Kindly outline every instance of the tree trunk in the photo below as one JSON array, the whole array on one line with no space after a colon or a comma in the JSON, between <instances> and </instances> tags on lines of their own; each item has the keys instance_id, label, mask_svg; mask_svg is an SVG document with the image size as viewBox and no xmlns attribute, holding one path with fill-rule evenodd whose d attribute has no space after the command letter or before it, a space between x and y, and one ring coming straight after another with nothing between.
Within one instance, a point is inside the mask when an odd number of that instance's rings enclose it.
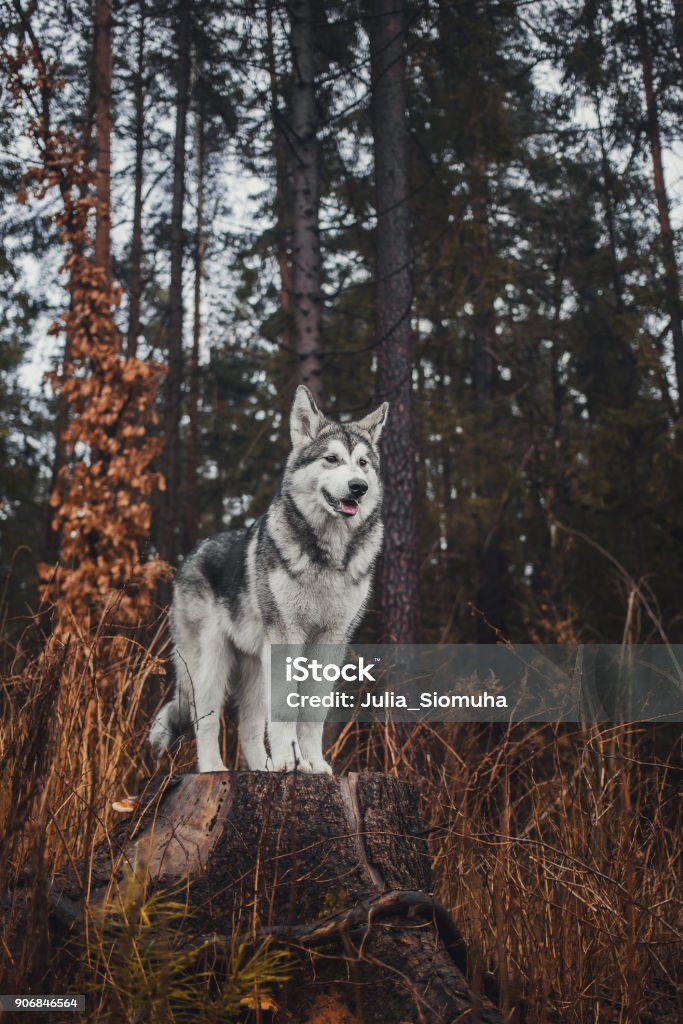
<instances>
[{"instance_id":1,"label":"tree trunk","mask_svg":"<svg viewBox=\"0 0 683 1024\"><path fill-rule=\"evenodd\" d=\"M370 44L372 75L372 114L375 170L376 240L376 291L377 397L391 401L390 422L382 440L384 489L385 544L378 577L378 584L383 640L409 644L415 641L418 613L418 590L415 505L416 493L411 321L412 288L409 231L409 200L405 84L405 14L392 0L372 0L370 24Z\"/></svg>"},{"instance_id":2,"label":"tree trunk","mask_svg":"<svg viewBox=\"0 0 683 1024\"><path fill-rule=\"evenodd\" d=\"M55 402L54 451L51 470L51 477L48 493L52 498L47 507L44 542L45 561L49 564L56 563L59 557L60 541L60 529L56 521L53 501L60 505L63 498L62 489L62 477L67 465L67 455L65 443L65 434L69 425L70 413L69 406L61 390L57 393ZM66 331L60 371L63 375L71 361L73 348L71 334ZM70 308L74 306L73 281L71 278L67 286ZM74 248L79 245L75 241Z\"/></svg>"},{"instance_id":3,"label":"tree trunk","mask_svg":"<svg viewBox=\"0 0 683 1024\"><path fill-rule=\"evenodd\" d=\"M676 43L680 62L682 75L683 75L683 0L673 0L674 14L674 27L676 39Z\"/></svg>"},{"instance_id":4,"label":"tree trunk","mask_svg":"<svg viewBox=\"0 0 683 1024\"><path fill-rule=\"evenodd\" d=\"M266 0L266 54L269 77L269 91L272 134L272 145L275 168L275 192L274 209L276 225L275 245L280 281L279 300L285 323L282 339L285 349L290 353L293 349L291 331L291 300L292 290L291 271L288 253L291 239L291 200L288 182L291 168L283 120L278 101L278 77L276 63L273 24L273 0Z\"/></svg>"},{"instance_id":5,"label":"tree trunk","mask_svg":"<svg viewBox=\"0 0 683 1024\"><path fill-rule=\"evenodd\" d=\"M683 417L683 310L681 306L680 281L675 251L673 230L671 225L669 204L664 175L658 110L654 84L652 55L642 0L635 0L636 16L639 41L639 48L646 104L646 128L653 166L654 188L657 205L664 272L667 311L669 316L673 342L674 363L678 394L678 414Z\"/></svg>"},{"instance_id":6,"label":"tree trunk","mask_svg":"<svg viewBox=\"0 0 683 1024\"><path fill-rule=\"evenodd\" d=\"M182 401L183 361L183 221L186 163L185 153L187 114L189 101L191 60L190 55L190 30L192 4L180 1L175 12L176 24L175 29L177 52L176 110L171 225L171 272L168 325L168 371L166 381L163 427L165 443L162 464L166 485L160 516L159 547L161 557L172 563L177 555L177 526L180 520L180 477L181 455L180 425Z\"/></svg>"},{"instance_id":7,"label":"tree trunk","mask_svg":"<svg viewBox=\"0 0 683 1024\"><path fill-rule=\"evenodd\" d=\"M127 354L130 359L136 357L140 326L140 314L142 287L142 205L144 142L144 67L145 43L146 0L140 0L139 9L137 52L137 63L134 81L135 122L134 120L135 148L133 222L129 268L129 317L127 341Z\"/></svg>"},{"instance_id":8,"label":"tree trunk","mask_svg":"<svg viewBox=\"0 0 683 1024\"><path fill-rule=\"evenodd\" d=\"M315 90L315 57L313 23L313 6L310 0L292 0L289 6L290 20L290 42L294 80L292 94L292 142L294 171L293 286L295 341L299 364L299 381L308 386L316 402L322 402L322 321L319 216L319 149L317 135L318 123Z\"/></svg>"},{"instance_id":9,"label":"tree trunk","mask_svg":"<svg viewBox=\"0 0 683 1024\"><path fill-rule=\"evenodd\" d=\"M473 344L471 370L475 401L478 405L489 406L495 370L496 324L493 290L491 286L491 253L490 248L488 180L485 155L476 129L470 168L470 182L473 237L470 283L473 309Z\"/></svg>"},{"instance_id":10,"label":"tree trunk","mask_svg":"<svg viewBox=\"0 0 683 1024\"><path fill-rule=\"evenodd\" d=\"M167 889L176 901L180 881L191 912L183 926L194 940L238 938L253 948L266 938L309 955L298 958L300 974L277 997L289 1020L315 1020L316 1006L334 1001L347 1020L377 1024L446 1023L472 1013L477 1004L462 975L466 959L464 943L446 909L428 894L431 887L429 856L417 811L417 789L390 776L371 773L343 777L252 772L170 776L139 804L142 809L121 824L93 860L89 904L96 907L113 876L120 877L125 864L136 865L148 885ZM79 920L84 892L73 877L58 879L52 890L53 916L65 925ZM498 1021L496 1011L479 1009L479 1021Z\"/></svg>"},{"instance_id":11,"label":"tree trunk","mask_svg":"<svg viewBox=\"0 0 683 1024\"><path fill-rule=\"evenodd\" d=\"M108 278L111 273L111 138L112 66L112 0L96 0L95 10L94 59L94 109L96 148L96 168L95 181L97 205L94 250L94 263L103 269Z\"/></svg>"},{"instance_id":12,"label":"tree trunk","mask_svg":"<svg viewBox=\"0 0 683 1024\"><path fill-rule=\"evenodd\" d=\"M96 174L95 179L97 204L94 254L95 262L110 276L110 266L111 94L112 72L112 15L111 0L97 0L95 7L88 94L84 114L83 148L90 157L94 119L96 147ZM69 406L60 390L56 398L55 445L49 494L56 495L60 493L61 478L67 464L64 435L69 423ZM48 563L55 562L59 557L60 532L55 524L54 507L49 504L45 532L45 558ZM62 363L65 369L71 362L72 342L67 331ZM82 241L74 236L73 246L76 252L82 248ZM71 307L74 301L72 280L68 285ZM88 185L81 186L82 199L88 199ZM47 123L47 111L43 113Z\"/></svg>"},{"instance_id":13,"label":"tree trunk","mask_svg":"<svg viewBox=\"0 0 683 1024\"><path fill-rule=\"evenodd\" d=\"M471 297L473 309L471 374L475 407L481 429L487 431L495 427L495 414L492 399L492 392L495 376L496 318L491 277L492 271L489 222L489 188L485 154L478 122L472 133L473 149L470 161L470 179L472 222L472 254L470 280ZM504 518L499 514L500 493L485 475L479 482L479 490L490 510L479 558L479 584L475 597L477 612L475 623L476 643L495 643L506 626L507 601L509 597L507 581L508 560L503 549ZM484 88L484 82L477 82L477 88Z\"/></svg>"},{"instance_id":14,"label":"tree trunk","mask_svg":"<svg viewBox=\"0 0 683 1024\"><path fill-rule=\"evenodd\" d=\"M64 436L69 423L69 410L68 405L61 391L56 396L56 409L54 433L54 454L52 462L50 486L48 492L50 496L59 494L61 499L61 482L64 469L67 463ZM47 507L47 515L45 525L44 545L45 561L49 564L55 563L59 557L60 537L60 531L55 519L55 509L50 501ZM61 364L63 368L69 364L71 356L71 345L68 332L65 337L64 350ZM70 295L70 304L74 300Z\"/></svg>"},{"instance_id":15,"label":"tree trunk","mask_svg":"<svg viewBox=\"0 0 683 1024\"><path fill-rule=\"evenodd\" d=\"M205 131L203 109L200 102L197 113L195 131L195 144L197 167L197 195L194 282L194 306L192 348L191 352L188 408L189 426L184 493L184 551L190 551L197 543L199 502L198 485L200 434L199 423L199 354L201 335L201 302L205 247L204 212Z\"/></svg>"},{"instance_id":16,"label":"tree trunk","mask_svg":"<svg viewBox=\"0 0 683 1024\"><path fill-rule=\"evenodd\" d=\"M604 211L610 246L610 254L613 270L613 287L616 312L621 315L624 309L623 294L623 286L617 244L617 237L613 196L613 182L614 176L611 167L602 119L600 98L597 91L593 91L593 97L598 125L598 136L601 158L602 177L600 182L602 191Z\"/></svg>"}]
</instances>

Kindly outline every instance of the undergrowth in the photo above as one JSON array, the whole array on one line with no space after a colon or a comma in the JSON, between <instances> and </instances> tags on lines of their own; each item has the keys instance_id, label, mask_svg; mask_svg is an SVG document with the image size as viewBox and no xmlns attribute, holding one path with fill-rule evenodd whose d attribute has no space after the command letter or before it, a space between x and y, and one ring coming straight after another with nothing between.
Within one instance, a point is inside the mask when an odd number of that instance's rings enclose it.
<instances>
[{"instance_id":1,"label":"undergrowth","mask_svg":"<svg viewBox=\"0 0 683 1024\"><path fill-rule=\"evenodd\" d=\"M337 770L383 770L421 784L425 825L429 830L436 894L449 906L467 942L469 981L477 992L493 979L504 1018L535 1022L668 1021L679 1019L678 985L683 933L680 874L682 852L680 730L675 726L512 726L458 724L438 727L344 727L331 746ZM31 657L26 642L16 649L0 685L0 989L4 992L87 992L86 1022L150 1021L173 1024L188 1020L266 1020L277 1003L277 987L294 969L287 956L268 947L225 949L218 963L214 950L183 941L186 908L180 895L147 894L129 881L103 909L91 915L83 946L56 942L49 922L51 878L67 868L77 873L86 892L95 849L107 840L116 818L111 802L127 792L139 792L154 770L144 745L149 720L162 694L165 653L162 633L116 638L116 658L104 623L92 635L47 642ZM193 766L192 744L187 744L179 768ZM230 749L227 763L236 764L236 750Z\"/></svg>"}]
</instances>

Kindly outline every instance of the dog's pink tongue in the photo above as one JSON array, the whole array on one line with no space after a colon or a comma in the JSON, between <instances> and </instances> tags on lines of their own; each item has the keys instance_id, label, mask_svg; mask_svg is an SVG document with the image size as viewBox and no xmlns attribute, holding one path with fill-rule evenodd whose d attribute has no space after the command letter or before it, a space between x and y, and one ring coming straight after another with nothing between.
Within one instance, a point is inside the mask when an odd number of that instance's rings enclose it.
<instances>
[{"instance_id":1,"label":"dog's pink tongue","mask_svg":"<svg viewBox=\"0 0 683 1024\"><path fill-rule=\"evenodd\" d=\"M359 509L358 505L355 501L351 501L341 500L340 505L341 508L344 513L351 516L356 515Z\"/></svg>"}]
</instances>

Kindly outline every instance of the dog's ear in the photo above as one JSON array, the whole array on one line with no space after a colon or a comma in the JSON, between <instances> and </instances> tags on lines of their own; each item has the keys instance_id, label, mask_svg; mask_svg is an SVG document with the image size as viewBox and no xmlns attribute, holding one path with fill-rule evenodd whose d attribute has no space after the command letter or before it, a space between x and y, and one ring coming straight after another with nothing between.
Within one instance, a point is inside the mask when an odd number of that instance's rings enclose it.
<instances>
[{"instance_id":1,"label":"dog's ear","mask_svg":"<svg viewBox=\"0 0 683 1024\"><path fill-rule=\"evenodd\" d=\"M387 419L389 407L389 403L384 402L380 407L355 424L359 428L369 434L372 440L375 445L379 440Z\"/></svg>"},{"instance_id":2,"label":"dog's ear","mask_svg":"<svg viewBox=\"0 0 683 1024\"><path fill-rule=\"evenodd\" d=\"M306 444L315 438L323 423L325 418L318 408L308 388L304 385L300 385L296 391L290 419L290 430L292 443L295 448Z\"/></svg>"}]
</instances>

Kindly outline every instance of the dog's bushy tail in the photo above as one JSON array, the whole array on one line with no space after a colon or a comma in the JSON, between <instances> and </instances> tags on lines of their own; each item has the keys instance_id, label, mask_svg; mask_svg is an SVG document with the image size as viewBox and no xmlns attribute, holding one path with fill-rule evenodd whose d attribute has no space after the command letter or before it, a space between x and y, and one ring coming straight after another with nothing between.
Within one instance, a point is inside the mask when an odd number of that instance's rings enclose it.
<instances>
[{"instance_id":1,"label":"dog's bushy tail","mask_svg":"<svg viewBox=\"0 0 683 1024\"><path fill-rule=\"evenodd\" d=\"M159 757L176 741L182 738L188 731L192 721L190 706L180 688L176 686L175 694L158 712L152 724L149 735L149 742L155 755Z\"/></svg>"}]
</instances>

